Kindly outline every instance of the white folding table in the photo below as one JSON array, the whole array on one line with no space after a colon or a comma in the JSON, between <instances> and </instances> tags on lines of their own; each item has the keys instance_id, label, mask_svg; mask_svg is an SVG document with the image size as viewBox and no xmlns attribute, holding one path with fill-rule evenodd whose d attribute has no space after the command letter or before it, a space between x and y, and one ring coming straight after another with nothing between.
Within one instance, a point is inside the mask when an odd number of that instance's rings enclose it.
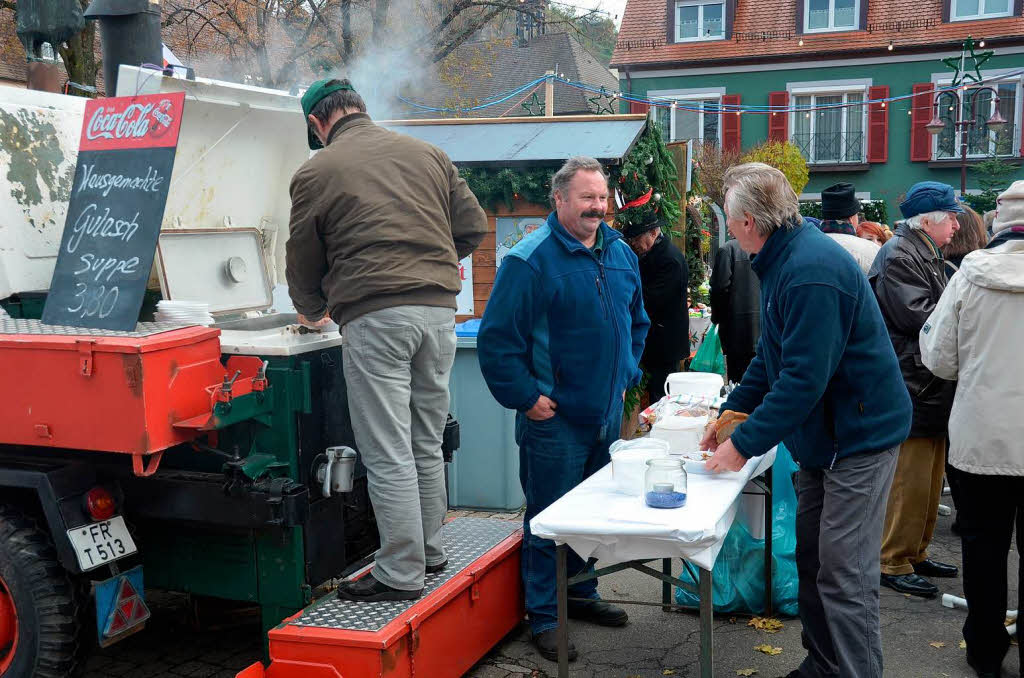
<instances>
[{"instance_id":1,"label":"white folding table","mask_svg":"<svg viewBox=\"0 0 1024 678\"><path fill-rule=\"evenodd\" d=\"M671 575L671 558L681 558L686 568L690 562L699 569L701 648L701 678L713 678L713 645L712 568L739 509L745 486L753 478L764 496L765 544L765 611L771 613L771 469L776 453L774 449L761 457L751 459L741 471L714 475L688 473L687 505L677 509L656 509L645 506L641 497L619 493L616 488L610 463L536 516L530 524L532 534L552 540L557 544L557 565L559 678L568 677L568 586L626 569L634 569L662 581L662 603L609 600L617 603L656 605L668 610L678 606L670 604L671 587L686 584ZM591 573L585 572L569 579L566 564L567 548L571 548L582 558L592 563L598 560L607 565ZM650 567L646 563L661 559L662 572Z\"/></svg>"}]
</instances>

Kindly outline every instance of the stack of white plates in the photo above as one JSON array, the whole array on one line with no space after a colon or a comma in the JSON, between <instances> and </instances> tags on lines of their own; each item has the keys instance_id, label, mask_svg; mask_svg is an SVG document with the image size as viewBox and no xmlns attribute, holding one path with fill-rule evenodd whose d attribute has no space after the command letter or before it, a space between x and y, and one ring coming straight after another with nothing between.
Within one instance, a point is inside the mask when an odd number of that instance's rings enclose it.
<instances>
[{"instance_id":1,"label":"stack of white plates","mask_svg":"<svg viewBox=\"0 0 1024 678\"><path fill-rule=\"evenodd\" d=\"M159 300L155 317L155 321L185 325L209 325L215 322L214 318L209 314L209 303L172 300Z\"/></svg>"}]
</instances>

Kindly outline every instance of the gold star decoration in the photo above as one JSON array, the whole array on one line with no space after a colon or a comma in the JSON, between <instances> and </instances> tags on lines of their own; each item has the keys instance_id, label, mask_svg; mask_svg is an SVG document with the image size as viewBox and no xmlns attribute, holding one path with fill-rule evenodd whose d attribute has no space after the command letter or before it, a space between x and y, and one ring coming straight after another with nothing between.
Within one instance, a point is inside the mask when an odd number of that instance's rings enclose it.
<instances>
[{"instance_id":1,"label":"gold star decoration","mask_svg":"<svg viewBox=\"0 0 1024 678\"><path fill-rule=\"evenodd\" d=\"M979 53L975 51L975 41L969 36L964 42L960 56L946 58L942 60L945 65L955 71L951 86L955 87L968 80L978 83L982 82L981 66L994 55L992 50ZM968 63L972 64L971 69L967 68Z\"/></svg>"}]
</instances>

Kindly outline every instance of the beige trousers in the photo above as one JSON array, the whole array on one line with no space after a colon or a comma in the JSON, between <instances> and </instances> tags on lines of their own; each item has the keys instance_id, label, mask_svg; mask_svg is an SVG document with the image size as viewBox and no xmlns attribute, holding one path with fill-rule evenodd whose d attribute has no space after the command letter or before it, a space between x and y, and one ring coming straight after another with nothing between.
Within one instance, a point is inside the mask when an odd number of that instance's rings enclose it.
<instances>
[{"instance_id":1,"label":"beige trousers","mask_svg":"<svg viewBox=\"0 0 1024 678\"><path fill-rule=\"evenodd\" d=\"M901 445L896 469L887 505L881 552L881 570L883 574L896 575L910 574L914 571L913 565L928 558L927 550L932 538L937 518L937 510L943 485L946 446L944 437L931 438L910 438Z\"/></svg>"}]
</instances>

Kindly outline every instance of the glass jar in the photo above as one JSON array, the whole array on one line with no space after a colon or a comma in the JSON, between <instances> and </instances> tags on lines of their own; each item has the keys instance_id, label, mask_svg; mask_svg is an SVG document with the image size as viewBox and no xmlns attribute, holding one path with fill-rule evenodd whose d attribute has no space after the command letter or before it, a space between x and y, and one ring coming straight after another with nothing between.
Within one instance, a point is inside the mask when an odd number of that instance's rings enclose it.
<instances>
[{"instance_id":1,"label":"glass jar","mask_svg":"<svg viewBox=\"0 0 1024 678\"><path fill-rule=\"evenodd\" d=\"M682 459L662 457L648 460L644 480L644 498L647 505L654 508L677 508L685 505L687 498L687 474Z\"/></svg>"}]
</instances>

